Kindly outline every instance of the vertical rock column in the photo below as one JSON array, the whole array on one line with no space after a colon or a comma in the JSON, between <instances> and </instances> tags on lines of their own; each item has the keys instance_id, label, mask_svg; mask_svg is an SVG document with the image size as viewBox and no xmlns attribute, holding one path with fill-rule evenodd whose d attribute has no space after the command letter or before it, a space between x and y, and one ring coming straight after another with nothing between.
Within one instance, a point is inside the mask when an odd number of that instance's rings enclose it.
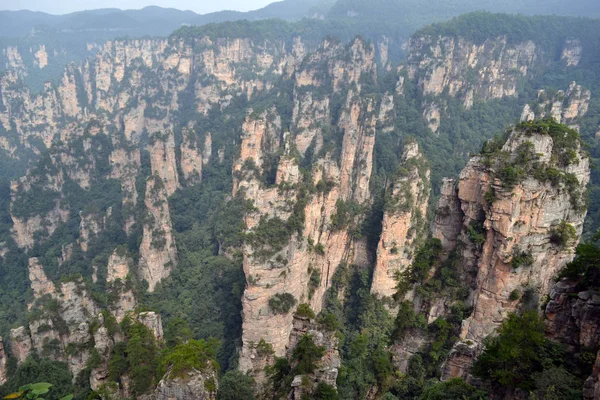
<instances>
[{"instance_id":1,"label":"vertical rock column","mask_svg":"<svg viewBox=\"0 0 600 400\"><path fill-rule=\"evenodd\" d=\"M403 156L403 168L389 190L390 195L386 202L381 236L377 252L377 262L374 272L371 291L381 297L390 297L394 295L397 282L396 275L410 266L413 255L416 251L424 234L426 226L426 215L429 198L430 186L429 178L430 172L417 144L414 142L406 145Z\"/></svg>"},{"instance_id":2,"label":"vertical rock column","mask_svg":"<svg viewBox=\"0 0 600 400\"><path fill-rule=\"evenodd\" d=\"M464 217L459 241L462 249L463 266L472 267L475 275L470 298L473 312L462 324L461 338L465 341L456 345L442 377L466 376L470 363L463 360L461 368L449 368L453 363L453 358L474 358L473 344L480 344L485 337L493 333L509 314L521 307L521 298L542 299L550 294L556 274L572 260L581 234L586 213L584 208L578 205L577 192L583 192L589 180L589 160L577 142L574 159L568 165L558 164L557 159L563 148L556 148L552 136L516 128L503 146L502 152L509 155L510 162L514 163L526 153L535 156L538 169L551 168L577 181L576 187L567 187L565 183L535 180L532 173L512 186L498 178L496 159L487 160L483 157L473 157L461 174L458 184L458 197ZM569 231L568 239L561 243L557 242L557 230L562 228ZM462 345L466 351L459 351Z\"/></svg>"}]
</instances>

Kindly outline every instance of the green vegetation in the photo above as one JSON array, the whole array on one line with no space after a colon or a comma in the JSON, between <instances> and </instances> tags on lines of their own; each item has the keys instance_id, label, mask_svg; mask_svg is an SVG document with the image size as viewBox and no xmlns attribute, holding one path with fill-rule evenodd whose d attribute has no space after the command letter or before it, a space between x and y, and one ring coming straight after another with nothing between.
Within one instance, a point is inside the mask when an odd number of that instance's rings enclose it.
<instances>
[{"instance_id":1,"label":"green vegetation","mask_svg":"<svg viewBox=\"0 0 600 400\"><path fill-rule=\"evenodd\" d=\"M227 372L224 376L222 376L219 382L219 389L217 395L217 400L255 400L254 391L255 382L253 378L236 370L232 370Z\"/></svg>"},{"instance_id":2,"label":"green vegetation","mask_svg":"<svg viewBox=\"0 0 600 400\"><path fill-rule=\"evenodd\" d=\"M576 291L597 290L600 286L600 246L597 244L600 239L600 233L597 233L591 241L580 244L576 250L576 258L564 268L559 275L559 278L567 278L579 283Z\"/></svg>"},{"instance_id":3,"label":"green vegetation","mask_svg":"<svg viewBox=\"0 0 600 400\"><path fill-rule=\"evenodd\" d=\"M162 376L168 372L170 378L182 377L193 370L204 372L210 367L214 370L218 370L218 365L214 364L214 360L216 356L217 343L214 340L207 342L203 340L194 340L192 339L184 343L176 345L173 349L168 350L161 363L158 376Z\"/></svg>"},{"instance_id":4,"label":"green vegetation","mask_svg":"<svg viewBox=\"0 0 600 400\"><path fill-rule=\"evenodd\" d=\"M520 251L516 248L511 262L512 268L516 269L522 266L525 267L531 266L535 261L530 251Z\"/></svg>"},{"instance_id":5,"label":"green vegetation","mask_svg":"<svg viewBox=\"0 0 600 400\"><path fill-rule=\"evenodd\" d=\"M553 227L550 231L550 241L555 245L561 247L567 246L571 242L576 239L577 235L575 228L571 225L566 222L567 221L562 221L561 223Z\"/></svg>"},{"instance_id":6,"label":"green vegetation","mask_svg":"<svg viewBox=\"0 0 600 400\"><path fill-rule=\"evenodd\" d=\"M19 388L18 392L12 393L4 397L6 399L14 399L18 398L31 399L36 399L45 400L40 396L48 394L53 386L52 384L44 382L39 382L41 383L28 384L20 388ZM59 400L72 400L74 396L72 394L63 397Z\"/></svg>"},{"instance_id":7,"label":"green vegetation","mask_svg":"<svg viewBox=\"0 0 600 400\"><path fill-rule=\"evenodd\" d=\"M506 391L516 388L541 395L552 393L558 398L569 399L581 398L582 378L588 371L579 370L566 355L567 350L545 338L543 321L536 311L527 311L522 316L511 314L498 330L498 335L487 339L484 344L486 349L475 362L472 369L473 374L484 381L491 383L493 390ZM577 376L578 371L581 375Z\"/></svg>"},{"instance_id":8,"label":"green vegetation","mask_svg":"<svg viewBox=\"0 0 600 400\"><path fill-rule=\"evenodd\" d=\"M469 400L482 400L487 398L487 394L483 391L477 389L460 378L455 378L447 381L446 382L436 383L426 387L418 399L421 400L452 400L456 399Z\"/></svg>"},{"instance_id":9,"label":"green vegetation","mask_svg":"<svg viewBox=\"0 0 600 400\"><path fill-rule=\"evenodd\" d=\"M311 308L309 304L303 303L298 306L298 307L295 313L295 316L301 317L301 318L314 319L316 316L314 312Z\"/></svg>"},{"instance_id":10,"label":"green vegetation","mask_svg":"<svg viewBox=\"0 0 600 400\"><path fill-rule=\"evenodd\" d=\"M0 387L0 395L3 397L18 392L24 392L25 398L40 398L38 397L28 397L29 394L39 395L43 394L45 399L50 400L64 399L75 392L72 377L65 363L32 357L30 357L11 374L7 383ZM36 382L48 382L46 385L38 387L29 386L31 381ZM41 390L36 393L31 389L37 389Z\"/></svg>"},{"instance_id":11,"label":"green vegetation","mask_svg":"<svg viewBox=\"0 0 600 400\"><path fill-rule=\"evenodd\" d=\"M273 313L278 314L286 314L296 305L297 301L293 295L289 293L278 293L270 298L268 302L270 308Z\"/></svg>"},{"instance_id":12,"label":"green vegetation","mask_svg":"<svg viewBox=\"0 0 600 400\"><path fill-rule=\"evenodd\" d=\"M301 375L312 373L316 368L316 362L320 360L325 354L325 347L316 346L311 336L307 335L303 335L300 339L293 352L292 358L296 365L294 369L295 374L303 374Z\"/></svg>"}]
</instances>

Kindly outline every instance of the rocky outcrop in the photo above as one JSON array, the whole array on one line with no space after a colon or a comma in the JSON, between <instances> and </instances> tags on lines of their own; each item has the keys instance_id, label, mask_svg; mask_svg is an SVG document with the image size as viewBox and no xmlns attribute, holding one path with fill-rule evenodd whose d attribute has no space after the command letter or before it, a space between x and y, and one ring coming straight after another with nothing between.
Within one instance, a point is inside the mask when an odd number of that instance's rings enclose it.
<instances>
[{"instance_id":1,"label":"rocky outcrop","mask_svg":"<svg viewBox=\"0 0 600 400\"><path fill-rule=\"evenodd\" d=\"M33 347L29 333L26 328L22 326L11 330L10 333L10 348L12 356L16 359L19 364L25 361L30 354Z\"/></svg>"},{"instance_id":2,"label":"rocky outcrop","mask_svg":"<svg viewBox=\"0 0 600 400\"><path fill-rule=\"evenodd\" d=\"M7 379L7 367L8 357L5 350L4 346L4 342L2 338L0 336L0 384L2 385L6 383Z\"/></svg>"},{"instance_id":3,"label":"rocky outcrop","mask_svg":"<svg viewBox=\"0 0 600 400\"><path fill-rule=\"evenodd\" d=\"M414 254L422 242L425 235L430 186L429 180L430 172L425 159L416 143L412 142L405 145L403 161L399 175L390 187L386 202L381 235L377 252L377 263L374 270L371 291L377 295L390 297L394 294L397 283L397 275L407 269L410 265Z\"/></svg>"},{"instance_id":4,"label":"rocky outcrop","mask_svg":"<svg viewBox=\"0 0 600 400\"><path fill-rule=\"evenodd\" d=\"M339 340L334 332L325 330L314 321L306 317L294 316L293 327L288 346L287 357L291 358L294 350L303 336L308 335L315 345L324 348L325 352L323 356L316 364L316 368L312 373L307 376L297 375L291 385L291 391L287 399L298 400L312 392L320 382L335 388L337 387L337 380L339 369L341 366L341 358L339 352Z\"/></svg>"},{"instance_id":5,"label":"rocky outcrop","mask_svg":"<svg viewBox=\"0 0 600 400\"><path fill-rule=\"evenodd\" d=\"M272 109L261 114L247 117L243 130L240 155L234 164L234 194L243 191L247 199L252 200L256 211L248 214L246 220L249 238L244 247L244 270L248 282L243 298L243 345L240 357L240 370L253 372L260 379L265 360L256 350L256 344L263 341L273 346L275 356L284 356L293 326L292 312L296 303L307 302L316 313L321 310L324 295L339 264L345 262L363 265L368 262L364 241L354 239L350 233L360 216L345 216L347 207L352 204L367 206L370 200L369 186L379 105L372 98L361 98L360 93L346 87L359 82L361 75L374 73L373 50L357 39L347 50L338 44L326 42L318 52L312 54L295 76L295 107L290 134L285 131L279 115ZM298 162L291 154L294 145L307 152L310 147L316 150L327 132L337 128L343 135L338 161L333 150L313 161L311 174L313 183L320 189L307 197L307 184L299 172ZM315 94L314 88L329 84L337 90L348 91L337 120L331 120L327 100ZM265 172L267 155L282 153L278 160L274 183L263 180ZM261 242L261 231L274 229L274 225L282 227L280 244ZM286 311L272 308L279 298L286 298L293 303ZM339 211L347 221L338 226L334 225ZM321 74L324 65L329 78L325 79ZM315 117L318 121L308 122Z\"/></svg>"},{"instance_id":6,"label":"rocky outcrop","mask_svg":"<svg viewBox=\"0 0 600 400\"><path fill-rule=\"evenodd\" d=\"M199 183L202 178L202 168L205 163L203 160L203 152L197 141L195 132L188 130L184 130L183 135L183 142L181 146L181 159L180 164L184 180L188 183Z\"/></svg>"},{"instance_id":7,"label":"rocky outcrop","mask_svg":"<svg viewBox=\"0 0 600 400\"><path fill-rule=\"evenodd\" d=\"M596 359L593 369L592 375L585 381L583 395L584 400L596 400L600 398L600 352Z\"/></svg>"},{"instance_id":8,"label":"rocky outcrop","mask_svg":"<svg viewBox=\"0 0 600 400\"><path fill-rule=\"evenodd\" d=\"M30 258L29 261L29 277L35 300L39 299L46 295L54 294L55 290L55 287L53 282L49 280L44 271L43 267L40 263L38 258Z\"/></svg>"},{"instance_id":9,"label":"rocky outcrop","mask_svg":"<svg viewBox=\"0 0 600 400\"><path fill-rule=\"evenodd\" d=\"M111 306L111 311L118 321L123 320L126 315L131 311L135 309L137 303L133 291L129 286L131 281L131 270L130 268L133 264L133 260L128 255L126 250L122 248L117 248L112 254L109 259L107 267L107 275L106 282L112 285L111 292L117 292L118 298Z\"/></svg>"},{"instance_id":10,"label":"rocky outcrop","mask_svg":"<svg viewBox=\"0 0 600 400\"><path fill-rule=\"evenodd\" d=\"M498 151L472 158L461 174L458 183L458 199L463 215L462 230L458 239L465 271L476 278L472 281L466 276L464 282L472 285L469 303L473 308L471 315L463 321L461 334L462 344L470 348L495 331L509 313L515 311L525 302L543 298L550 294L555 276L574 256L574 250L580 238L586 212L579 202L578 196L589 181L589 160L581 149L576 133L564 127L554 138L531 124L516 128L500 150L508 156L508 165L499 161ZM553 167L574 183L569 187L561 180L553 183L544 179L542 173L530 173L509 184L501 179L509 168L527 169L533 165L541 172ZM471 365L463 359L467 353L456 347L455 358L450 360L446 370L463 377L466 371L456 365ZM566 151L573 151L574 158L562 164L556 160ZM559 135L570 135L570 150L554 142L563 138ZM447 241L447 247L451 247L453 241Z\"/></svg>"},{"instance_id":11,"label":"rocky outcrop","mask_svg":"<svg viewBox=\"0 0 600 400\"><path fill-rule=\"evenodd\" d=\"M215 400L218 388L217 374L211 367L204 371L193 370L185 373L185 376L171 378L168 373L159 383L153 394L149 396L143 396L147 400Z\"/></svg>"},{"instance_id":12,"label":"rocky outcrop","mask_svg":"<svg viewBox=\"0 0 600 400\"><path fill-rule=\"evenodd\" d=\"M171 270L176 266L177 258L175 243L171 225L171 221L169 211L167 187L163 184L163 180L158 175L153 175L146 181L146 195L145 202L147 210L147 218L144 227L143 238L140 247L140 255L139 270L140 278L148 283L148 290L153 291L158 283L163 279L169 276Z\"/></svg>"},{"instance_id":13,"label":"rocky outcrop","mask_svg":"<svg viewBox=\"0 0 600 400\"><path fill-rule=\"evenodd\" d=\"M522 112L521 121L531 121L551 117L560 123L566 124L575 129L579 130L579 122L587 113L591 99L591 92L574 82L572 82L567 91L560 90L553 95L543 90L538 91L538 100L537 104L527 104Z\"/></svg>"},{"instance_id":14,"label":"rocky outcrop","mask_svg":"<svg viewBox=\"0 0 600 400\"><path fill-rule=\"evenodd\" d=\"M600 292L586 290L586 291L577 292L578 283L566 280L562 280L555 285L550 295L545 311L547 332L547 336L551 339L569 346L572 350L577 351L581 349L595 349L600 347Z\"/></svg>"},{"instance_id":15,"label":"rocky outcrop","mask_svg":"<svg viewBox=\"0 0 600 400\"><path fill-rule=\"evenodd\" d=\"M152 332L155 338L159 341L163 341L163 332L162 321L160 315L154 312L143 312L138 314L137 319L141 323Z\"/></svg>"},{"instance_id":16,"label":"rocky outcrop","mask_svg":"<svg viewBox=\"0 0 600 400\"><path fill-rule=\"evenodd\" d=\"M486 100L517 96L517 88L519 80L528 75L539 53L534 42L528 41L515 44L509 43L506 37L491 38L479 44L459 37L447 36L416 36L409 41L409 75L416 80L425 95L441 95L445 90L450 96L462 99L466 108L472 107L474 100Z\"/></svg>"},{"instance_id":17,"label":"rocky outcrop","mask_svg":"<svg viewBox=\"0 0 600 400\"><path fill-rule=\"evenodd\" d=\"M461 229L463 218L463 214L458 196L457 188L455 179L445 178L442 183L441 191L436 210L434 220L431 228L432 236L440 241L446 255L451 251L456 248L457 242Z\"/></svg>"},{"instance_id":18,"label":"rocky outcrop","mask_svg":"<svg viewBox=\"0 0 600 400\"><path fill-rule=\"evenodd\" d=\"M581 60L583 49L580 39L566 39L561 55L561 60L565 61L568 67L576 67Z\"/></svg>"}]
</instances>

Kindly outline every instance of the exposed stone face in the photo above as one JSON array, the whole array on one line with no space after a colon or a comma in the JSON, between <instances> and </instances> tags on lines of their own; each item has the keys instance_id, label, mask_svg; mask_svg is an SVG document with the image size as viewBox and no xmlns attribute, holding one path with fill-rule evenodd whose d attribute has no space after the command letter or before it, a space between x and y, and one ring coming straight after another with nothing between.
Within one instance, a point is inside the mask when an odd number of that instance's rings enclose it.
<instances>
[{"instance_id":1,"label":"exposed stone face","mask_svg":"<svg viewBox=\"0 0 600 400\"><path fill-rule=\"evenodd\" d=\"M517 83L520 78L528 76L529 69L537 59L537 50L535 44L530 41L517 44L509 44L505 36L486 40L483 44L478 45L461 38L421 36L411 38L409 45L409 75L416 79L426 95L439 95L447 89L449 95L462 99L467 109L471 107L474 99L483 100L517 96ZM475 69L474 82L467 81L467 69Z\"/></svg>"},{"instance_id":2,"label":"exposed stone face","mask_svg":"<svg viewBox=\"0 0 600 400\"><path fill-rule=\"evenodd\" d=\"M204 371L193 370L189 372L183 377L169 378L167 374L160 382L152 395L143 397L147 400L215 400L218 387L217 374L211 367ZM211 386L215 389L212 391L206 388Z\"/></svg>"},{"instance_id":3,"label":"exposed stone face","mask_svg":"<svg viewBox=\"0 0 600 400\"><path fill-rule=\"evenodd\" d=\"M6 383L7 379L7 361L8 361L6 352L5 351L3 339L0 336L0 384L2 385Z\"/></svg>"},{"instance_id":4,"label":"exposed stone face","mask_svg":"<svg viewBox=\"0 0 600 400\"><path fill-rule=\"evenodd\" d=\"M527 104L522 112L521 121L531 121L550 117L554 118L557 122L569 125L573 128L579 130L578 123L587 113L591 99L591 92L573 81L566 91L561 90L551 96L543 90L538 91L538 103L532 106Z\"/></svg>"},{"instance_id":5,"label":"exposed stone face","mask_svg":"<svg viewBox=\"0 0 600 400\"><path fill-rule=\"evenodd\" d=\"M592 375L585 381L584 388L583 396L584 400L596 400L600 399L600 352L596 359L593 369Z\"/></svg>"},{"instance_id":6,"label":"exposed stone face","mask_svg":"<svg viewBox=\"0 0 600 400\"><path fill-rule=\"evenodd\" d=\"M376 127L381 106L372 99L361 99L358 92L349 91L337 121L330 121L327 98L316 96L308 86L320 86L324 84L317 72L325 65L333 86L359 82L361 73L374 73L372 50L356 40L347 51L337 44L326 42L319 51L309 56L302 68L293 78L298 89L290 135L283 131L280 118L272 109L257 117L247 118L242 130L241 153L234 165L234 194L243 189L246 197L253 201L257 211L246 216L247 231L251 233L261 224L261 219L279 217L283 222L292 216L302 183L297 162L289 154L291 141L307 149L313 141L317 147L322 131L312 118L321 119L326 126L336 125L343 134L339 164L328 154L314 162L311 174L314 182L330 186L327 190L313 194L304 205L303 236L292 232L289 242L277 249L258 249L247 243L244 247L244 270L248 282L243 298L243 346L241 351L239 369L252 372L261 383L263 366L270 361L257 354L255 346L261 339L272 345L276 356L284 356L293 326L292 311L282 314L273 312L269 306L269 299L277 294L290 293L298 303L307 302L315 312L321 311L324 295L338 266L344 261L361 265L368 263L364 242L352 239L348 228L332 229L331 224L339 200L368 205L370 197L369 188ZM279 150L284 152L278 163L275 187L267 187L257 178L262 172L265 156ZM320 277L320 286L309 288L309 281L312 274ZM249 163L256 166L258 173L248 168Z\"/></svg>"},{"instance_id":7,"label":"exposed stone face","mask_svg":"<svg viewBox=\"0 0 600 400\"><path fill-rule=\"evenodd\" d=\"M38 299L46 295L55 293L55 287L52 281L49 280L46 275L42 266L37 258L29 258L29 278L31 283L31 287L34 293L34 299Z\"/></svg>"},{"instance_id":8,"label":"exposed stone face","mask_svg":"<svg viewBox=\"0 0 600 400\"><path fill-rule=\"evenodd\" d=\"M37 67L41 69L45 68L48 64L48 53L47 53L45 45L40 45L38 49L34 54L35 59L34 63Z\"/></svg>"},{"instance_id":9,"label":"exposed stone face","mask_svg":"<svg viewBox=\"0 0 600 400\"><path fill-rule=\"evenodd\" d=\"M194 131L186 130L183 135L183 142L181 148L181 161L180 163L183 177L187 183L199 183L202 178L202 168L204 164L202 151L196 139Z\"/></svg>"},{"instance_id":10,"label":"exposed stone face","mask_svg":"<svg viewBox=\"0 0 600 400\"><path fill-rule=\"evenodd\" d=\"M127 254L126 249L115 249L115 250L109 259L107 269L107 283L114 283L118 292L118 298L111 310L117 320L120 321L127 315L127 313L135 309L137 303L132 290L128 286L128 279L131 273L130 266L133 265L133 261Z\"/></svg>"},{"instance_id":11,"label":"exposed stone face","mask_svg":"<svg viewBox=\"0 0 600 400\"><path fill-rule=\"evenodd\" d=\"M160 178L168 196L172 195L176 191L179 186L179 181L176 162L174 136L172 132L166 134L166 139L162 140L158 139L151 145L150 152L152 172L153 175ZM184 151L186 146L184 145L182 149Z\"/></svg>"},{"instance_id":12,"label":"exposed stone face","mask_svg":"<svg viewBox=\"0 0 600 400\"><path fill-rule=\"evenodd\" d=\"M441 115L440 108L434 103L433 103L425 109L424 113L424 117L427 122L429 127L433 133L437 133L441 123Z\"/></svg>"},{"instance_id":13,"label":"exposed stone face","mask_svg":"<svg viewBox=\"0 0 600 400\"><path fill-rule=\"evenodd\" d=\"M298 130L295 132L295 140L296 146L299 152L304 155L309 147L314 143L314 150L316 154L323 147L323 138L321 134L322 125L329 123L329 98L319 99L314 98L311 91L296 99L293 116L293 126Z\"/></svg>"},{"instance_id":14,"label":"exposed stone face","mask_svg":"<svg viewBox=\"0 0 600 400\"><path fill-rule=\"evenodd\" d=\"M177 262L177 257L174 237L173 235L169 210L167 189L164 185L162 179L155 175L146 180L146 195L145 202L148 213L148 221L144 226L143 238L140 247L140 251L139 274L141 279L147 281L149 286L148 290L152 292L158 283L163 279L169 276L171 269L175 267Z\"/></svg>"},{"instance_id":15,"label":"exposed stone face","mask_svg":"<svg viewBox=\"0 0 600 400\"><path fill-rule=\"evenodd\" d=\"M582 227L586 212L573 206L569 190L561 185L556 186L528 177L510 189L504 188L500 180L494 177L493 167L487 167L481 157L473 157L461 174L458 183L458 200L463 214L462 231L459 237L464 269L475 276L474 282L464 281L471 285L470 304L474 311L462 324L461 338L463 342L457 345L471 347L471 343L480 344L483 338L493 333L510 312L514 312L519 307L519 301L509 299L513 291L522 296L526 290L539 300L550 294L554 277L574 256L574 251L582 232ZM517 150L522 143L529 142L533 145L532 153L539 154L539 162L545 166L552 166L572 174L584 189L589 181L589 159L578 147L577 160L567 167L552 164L551 156L554 143L549 135L514 131L502 149L514 158ZM448 377L466 375L469 364L466 353L457 350L444 370ZM568 223L575 229L576 238L561 246L551 243L552 230L560 223ZM474 224L482 224L484 240L477 246L469 237L469 229ZM524 253L531 256L531 265L512 265L514 257ZM437 233L443 237L444 227L440 224ZM485 195L494 192L494 199L490 202ZM448 247L453 246L452 240L447 240Z\"/></svg>"},{"instance_id":16,"label":"exposed stone face","mask_svg":"<svg viewBox=\"0 0 600 400\"><path fill-rule=\"evenodd\" d=\"M561 58L562 60L566 61L568 67L573 66L577 66L582 58L583 48L579 39L566 39L564 47L562 51Z\"/></svg>"},{"instance_id":17,"label":"exposed stone face","mask_svg":"<svg viewBox=\"0 0 600 400\"><path fill-rule=\"evenodd\" d=\"M564 248L557 248L550 243L551 230L558 223L565 221L574 227L579 238L582 232L583 221L586 213L573 209L569 191L529 178L508 192L495 182L479 159L474 158L461 173L458 192L464 214L463 231L474 221L478 219L482 210L485 214L486 239L477 262L478 275L474 297L474 310L472 316L463 323L462 338L478 341L492 332L517 305L508 300L511 291L529 287L541 298L550 293L552 279L573 257L577 241L570 243ZM519 144L528 141L534 143L535 151L549 157L553 144L549 136L536 134L526 138L514 133L503 148L513 154ZM577 165L566 168L567 172L573 173L583 188L589 181L589 159L580 151ZM530 267L520 267L514 270L510 263L516 251L530 251L534 261ZM483 198L492 185L499 198L488 207L484 205ZM463 240L467 237L463 232Z\"/></svg>"},{"instance_id":18,"label":"exposed stone face","mask_svg":"<svg viewBox=\"0 0 600 400\"><path fill-rule=\"evenodd\" d=\"M390 197L386 202L386 208L382 224L382 231L377 253L377 263L374 271L371 291L377 295L390 297L394 294L397 283L396 275L409 267L412 261L412 256L416 251L422 240L425 233L430 186L429 181L430 172L426 165L426 161L421 153L417 144L413 142L406 145L403 156L405 172L398 177L390 189Z\"/></svg>"},{"instance_id":19,"label":"exposed stone face","mask_svg":"<svg viewBox=\"0 0 600 400\"><path fill-rule=\"evenodd\" d=\"M341 358L339 352L339 341L335 332L325 331L313 321L306 318L295 316L293 322L293 328L290 336L287 353L287 357L291 358L293 352L303 335L309 335L316 345L325 348L325 355L317 362L315 371L308 376L313 390L320 382L336 388L337 384L338 371L341 365ZM301 375L299 380L297 376L292 385L291 399L301 399L303 392L307 389L306 385L298 384L298 382L302 383Z\"/></svg>"},{"instance_id":20,"label":"exposed stone face","mask_svg":"<svg viewBox=\"0 0 600 400\"><path fill-rule=\"evenodd\" d=\"M153 334L156 339L160 341L163 339L163 332L162 323L160 315L154 312L143 312L138 315L138 321L147 327Z\"/></svg>"},{"instance_id":21,"label":"exposed stone face","mask_svg":"<svg viewBox=\"0 0 600 400\"><path fill-rule=\"evenodd\" d=\"M440 240L445 253L447 254L456 248L457 240L460 234L463 218L463 214L460 205L456 184L456 180L447 178L442 181L441 195L437 205L434 221L431 228L433 237Z\"/></svg>"},{"instance_id":22,"label":"exposed stone face","mask_svg":"<svg viewBox=\"0 0 600 400\"><path fill-rule=\"evenodd\" d=\"M10 349L12 354L15 358L19 364L25 361L30 354L33 347L29 333L25 327L19 327L10 331Z\"/></svg>"},{"instance_id":23,"label":"exposed stone face","mask_svg":"<svg viewBox=\"0 0 600 400\"><path fill-rule=\"evenodd\" d=\"M80 213L81 222L80 223L80 238L79 243L83 251L87 251L88 249L89 242L99 234L103 228L103 220L98 216L94 214L86 214Z\"/></svg>"},{"instance_id":24,"label":"exposed stone face","mask_svg":"<svg viewBox=\"0 0 600 400\"><path fill-rule=\"evenodd\" d=\"M443 381L458 377L462 378L466 380L469 378L469 372L472 364L479 352L479 349L476 343L472 342L459 342L454 346L443 365L442 373L440 379Z\"/></svg>"},{"instance_id":25,"label":"exposed stone face","mask_svg":"<svg viewBox=\"0 0 600 400\"><path fill-rule=\"evenodd\" d=\"M592 349L600 347L600 292L588 291L577 293L577 283L566 280L562 280L555 285L550 295L550 299L545 309L547 336L554 340L568 345L573 349Z\"/></svg>"}]
</instances>

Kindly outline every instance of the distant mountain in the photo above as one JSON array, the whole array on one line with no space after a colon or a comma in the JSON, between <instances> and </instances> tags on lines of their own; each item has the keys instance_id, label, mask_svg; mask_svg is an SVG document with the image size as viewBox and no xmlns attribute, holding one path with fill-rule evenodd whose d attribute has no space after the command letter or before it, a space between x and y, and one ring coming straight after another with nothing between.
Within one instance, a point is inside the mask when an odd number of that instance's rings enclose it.
<instances>
[{"instance_id":1,"label":"distant mountain","mask_svg":"<svg viewBox=\"0 0 600 400\"><path fill-rule=\"evenodd\" d=\"M357 20L364 25L370 25L381 30L392 28L409 35L419 28L430 23L445 21L459 15L475 11L482 11L536 15L582 16L593 18L600 18L600 2L596 0L574 0L570 1L560 0L507 0L501 1L491 0L369 0L338 0L331 8L327 16L328 19L338 19Z\"/></svg>"},{"instance_id":2,"label":"distant mountain","mask_svg":"<svg viewBox=\"0 0 600 400\"><path fill-rule=\"evenodd\" d=\"M23 37L37 30L50 31L58 33L101 31L111 32L115 34L133 36L165 36L183 25L201 25L209 23L229 21L244 19L253 20L272 18L278 18L286 20L296 20L311 16L324 16L334 4L334 0L285 0L273 3L261 9L249 12L223 11L202 15L189 11L183 11L175 9L152 6L137 10L102 9L78 12L62 15L52 15L40 12L24 11L0 11L0 37Z\"/></svg>"}]
</instances>

